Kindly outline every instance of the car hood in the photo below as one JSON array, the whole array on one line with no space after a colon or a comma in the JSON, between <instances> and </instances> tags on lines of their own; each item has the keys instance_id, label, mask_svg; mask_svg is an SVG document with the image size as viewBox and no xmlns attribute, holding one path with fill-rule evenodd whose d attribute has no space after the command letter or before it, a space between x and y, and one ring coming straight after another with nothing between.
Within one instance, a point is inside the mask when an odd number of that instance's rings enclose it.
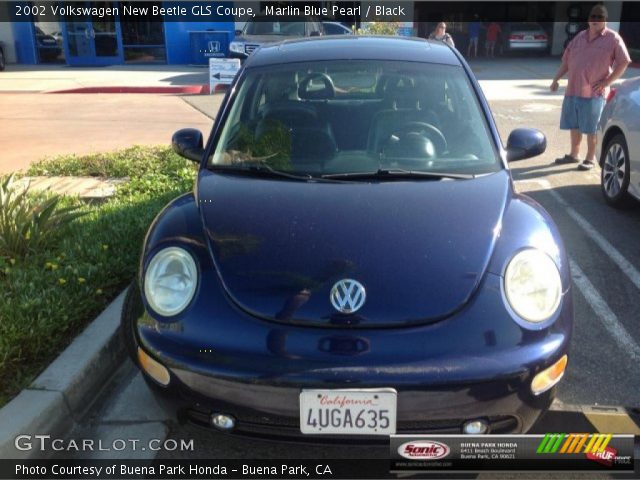
<instances>
[{"instance_id":1,"label":"car hood","mask_svg":"<svg viewBox=\"0 0 640 480\"><path fill-rule=\"evenodd\" d=\"M506 203L511 192L509 174L504 171L470 180L443 180L329 183L288 181L221 174L202 171L198 183L198 200L212 258L224 288L233 303L248 313L271 321L310 325L377 327L430 323L446 317L465 305L479 285L494 248ZM366 290L366 302L356 313L339 313L330 300L331 288L342 279L356 279Z\"/></svg>"}]
</instances>

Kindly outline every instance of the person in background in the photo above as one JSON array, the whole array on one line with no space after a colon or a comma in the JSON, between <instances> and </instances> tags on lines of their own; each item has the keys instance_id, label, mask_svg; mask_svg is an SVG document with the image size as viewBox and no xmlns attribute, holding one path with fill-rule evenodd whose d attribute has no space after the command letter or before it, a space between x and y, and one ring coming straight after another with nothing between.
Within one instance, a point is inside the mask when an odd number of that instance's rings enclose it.
<instances>
[{"instance_id":1,"label":"person in background","mask_svg":"<svg viewBox=\"0 0 640 480\"><path fill-rule=\"evenodd\" d=\"M446 24L443 22L439 22L436 27L434 31L428 36L428 39L437 40L445 43L452 48L456 47L455 46L453 39L450 34L446 33Z\"/></svg>"},{"instance_id":2,"label":"person in background","mask_svg":"<svg viewBox=\"0 0 640 480\"><path fill-rule=\"evenodd\" d=\"M478 45L481 27L481 23L477 14L474 14L474 21L469 23L468 27L469 41L467 52L467 57L471 59L471 53L473 48L473 57L477 57Z\"/></svg>"},{"instance_id":3,"label":"person in background","mask_svg":"<svg viewBox=\"0 0 640 480\"><path fill-rule=\"evenodd\" d=\"M495 22L491 22L487 28L486 40L485 47L485 53L487 57L494 58L494 53L495 47L498 40L498 36L500 35L502 31L500 25Z\"/></svg>"},{"instance_id":4,"label":"person in background","mask_svg":"<svg viewBox=\"0 0 640 480\"><path fill-rule=\"evenodd\" d=\"M630 56L623 40L618 33L607 28L608 10L599 3L592 8L589 17L589 27L578 34L568 45L564 52L561 65L556 73L550 86L552 92L558 91L558 80L568 73L568 81L563 101L560 123L560 130L570 130L571 149L569 154L555 160L556 164L579 163L578 170L589 170L594 167L596 158L596 129L609 92L610 85L622 75L631 61ZM587 156L581 164L578 158L583 134L587 134Z\"/></svg>"}]
</instances>

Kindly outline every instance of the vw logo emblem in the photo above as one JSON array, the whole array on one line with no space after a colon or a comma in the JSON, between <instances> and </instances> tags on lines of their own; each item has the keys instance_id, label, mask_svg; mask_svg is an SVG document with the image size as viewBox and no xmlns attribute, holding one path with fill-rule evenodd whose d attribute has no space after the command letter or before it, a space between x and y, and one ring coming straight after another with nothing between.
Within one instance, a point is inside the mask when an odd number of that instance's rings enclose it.
<instances>
[{"instance_id":1,"label":"vw logo emblem","mask_svg":"<svg viewBox=\"0 0 640 480\"><path fill-rule=\"evenodd\" d=\"M337 282L332 288L330 295L330 300L334 308L340 312L346 314L353 313L360 309L365 304L366 294L364 286L356 280L348 279L344 279Z\"/></svg>"}]
</instances>

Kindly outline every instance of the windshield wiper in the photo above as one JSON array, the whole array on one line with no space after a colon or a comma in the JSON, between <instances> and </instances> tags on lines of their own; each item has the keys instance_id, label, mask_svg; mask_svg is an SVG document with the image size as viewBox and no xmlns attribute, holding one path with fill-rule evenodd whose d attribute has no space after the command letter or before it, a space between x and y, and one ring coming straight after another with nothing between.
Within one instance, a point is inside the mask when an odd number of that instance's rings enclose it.
<instances>
[{"instance_id":1,"label":"windshield wiper","mask_svg":"<svg viewBox=\"0 0 640 480\"><path fill-rule=\"evenodd\" d=\"M226 166L214 165L212 169L216 171L223 172L241 173L259 176L265 176L283 178L300 181L307 181L316 180L318 179L309 174L294 174L274 169L268 165L261 163L242 163L234 166Z\"/></svg>"},{"instance_id":2,"label":"windshield wiper","mask_svg":"<svg viewBox=\"0 0 640 480\"><path fill-rule=\"evenodd\" d=\"M419 171L400 169L395 168L391 169L383 169L381 168L376 171L366 172L354 172L327 174L321 176L322 178L333 179L383 179L387 178L392 179L400 178L429 179L440 179L444 178L451 179L472 179L476 176L472 174L464 174L437 172Z\"/></svg>"}]
</instances>

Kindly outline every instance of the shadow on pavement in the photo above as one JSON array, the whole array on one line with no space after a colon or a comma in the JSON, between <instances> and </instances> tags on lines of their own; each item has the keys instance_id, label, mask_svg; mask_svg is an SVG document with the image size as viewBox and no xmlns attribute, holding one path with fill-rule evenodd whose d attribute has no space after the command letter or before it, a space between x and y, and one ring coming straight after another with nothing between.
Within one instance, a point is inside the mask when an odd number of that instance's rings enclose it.
<instances>
[{"instance_id":1,"label":"shadow on pavement","mask_svg":"<svg viewBox=\"0 0 640 480\"><path fill-rule=\"evenodd\" d=\"M181 74L167 77L160 79L164 82L167 82L171 85L192 85L209 84L208 70L203 70L202 73L195 73Z\"/></svg>"},{"instance_id":2,"label":"shadow on pavement","mask_svg":"<svg viewBox=\"0 0 640 480\"><path fill-rule=\"evenodd\" d=\"M570 172L577 171L577 164L565 165L557 165L552 161L551 163L544 165L537 165L529 167L511 168L512 175L515 180L526 180L538 178L545 178L551 175L561 174Z\"/></svg>"}]
</instances>

